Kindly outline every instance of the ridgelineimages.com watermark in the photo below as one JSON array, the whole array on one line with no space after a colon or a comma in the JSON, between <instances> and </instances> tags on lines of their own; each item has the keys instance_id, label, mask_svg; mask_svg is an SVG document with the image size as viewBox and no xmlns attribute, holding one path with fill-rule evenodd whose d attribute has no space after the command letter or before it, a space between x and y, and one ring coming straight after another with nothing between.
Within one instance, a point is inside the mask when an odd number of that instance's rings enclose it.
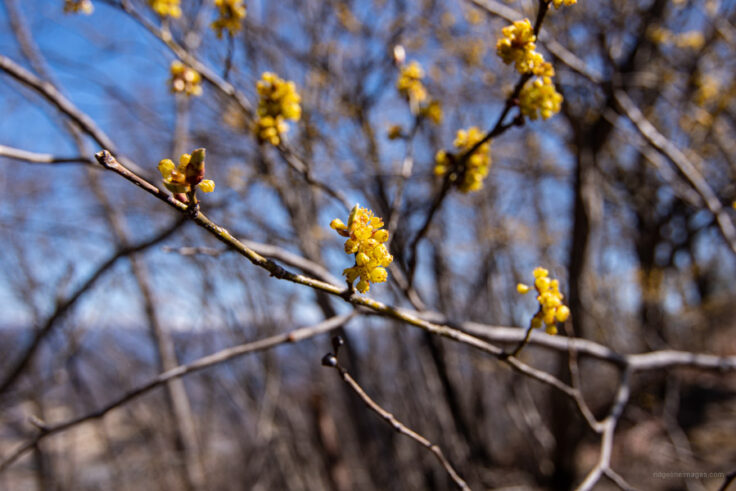
<instances>
[{"instance_id":1,"label":"ridgelineimages.com watermark","mask_svg":"<svg viewBox=\"0 0 736 491\"><path fill-rule=\"evenodd\" d=\"M725 473L721 472L654 472L651 477L658 479L707 479L720 478L722 479L726 477Z\"/></svg>"}]
</instances>

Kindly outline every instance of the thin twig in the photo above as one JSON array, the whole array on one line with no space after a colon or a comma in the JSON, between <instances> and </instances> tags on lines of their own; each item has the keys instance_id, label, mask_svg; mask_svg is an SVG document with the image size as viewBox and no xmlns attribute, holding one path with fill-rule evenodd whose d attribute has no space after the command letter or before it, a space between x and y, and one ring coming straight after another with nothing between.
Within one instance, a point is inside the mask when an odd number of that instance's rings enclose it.
<instances>
[{"instance_id":1,"label":"thin twig","mask_svg":"<svg viewBox=\"0 0 736 491\"><path fill-rule=\"evenodd\" d=\"M695 165L676 145L658 131L654 125L648 121L641 111L623 90L614 90L614 97L616 102L623 112L634 124L640 133L651 146L664 155L671 161L703 200L707 208L715 217L721 234L732 251L736 254L736 229L720 200Z\"/></svg>"},{"instance_id":2,"label":"thin twig","mask_svg":"<svg viewBox=\"0 0 736 491\"><path fill-rule=\"evenodd\" d=\"M329 283L336 284L342 282L338 278L334 277L326 268L319 264L304 257L277 246L243 239L240 239L242 243L259 254L272 259L277 260L285 264L299 269L317 278ZM177 248L169 247L165 247L163 251L177 253L184 256L189 256L197 254L206 255L216 257L225 252L231 252L231 249L218 249L207 247L183 247Z\"/></svg>"},{"instance_id":3,"label":"thin twig","mask_svg":"<svg viewBox=\"0 0 736 491\"><path fill-rule=\"evenodd\" d=\"M367 407L377 414L396 431L412 439L432 452L444 468L453 481L459 489L470 490L470 488L449 462L439 446L433 443L425 437L408 427L400 421L390 412L382 407L366 393L358 383L338 361L337 356L330 353L323 358L323 365L335 368L343 381L357 394Z\"/></svg>"},{"instance_id":4,"label":"thin twig","mask_svg":"<svg viewBox=\"0 0 736 491\"><path fill-rule=\"evenodd\" d=\"M574 343L577 354L586 356L611 363L622 369L629 367L635 372L639 372L678 367L689 367L707 370L730 371L736 371L736 356L723 356L674 350L662 350L638 354L621 354L608 347L587 339L556 336L534 331L530 337L529 344L566 353L570 348L570 343ZM491 326L473 322L468 322L456 324L446 320L441 314L424 312L419 315L424 318L436 323L453 325L463 331L483 339L498 343L518 343L525 335L525 331L515 327Z\"/></svg>"},{"instance_id":5,"label":"thin twig","mask_svg":"<svg viewBox=\"0 0 736 491\"><path fill-rule=\"evenodd\" d=\"M80 164L93 166L97 169L96 160L83 156L62 157L51 154L40 153L32 152L4 145L0 145L0 157L3 157L35 164Z\"/></svg>"},{"instance_id":6,"label":"thin twig","mask_svg":"<svg viewBox=\"0 0 736 491\"><path fill-rule=\"evenodd\" d=\"M405 139L405 143L406 147L404 157L402 161L401 171L398 177L398 182L396 190L387 219L388 223L386 227L389 233L389 239L386 244L387 249L393 239L394 233L398 225L405 186L411 176L414 162L413 149L413 143L423 118L420 116L416 116L409 134Z\"/></svg>"},{"instance_id":7,"label":"thin twig","mask_svg":"<svg viewBox=\"0 0 736 491\"><path fill-rule=\"evenodd\" d=\"M284 161L294 170L302 175L306 183L321 190L326 194L339 202L345 210L350 210L352 206L345 195L339 190L330 185L319 180L314 177L309 167L301 158L297 156L295 152L283 143L277 147Z\"/></svg>"},{"instance_id":8,"label":"thin twig","mask_svg":"<svg viewBox=\"0 0 736 491\"><path fill-rule=\"evenodd\" d=\"M620 384L612 407L609 414L602 423L604 429L601 439L601 444L600 455L597 463L577 489L579 491L589 491L599 481L601 476L610 468L611 457L615 430L617 424L629 399L631 388L630 386L632 373L632 369L625 369L622 374Z\"/></svg>"}]
</instances>

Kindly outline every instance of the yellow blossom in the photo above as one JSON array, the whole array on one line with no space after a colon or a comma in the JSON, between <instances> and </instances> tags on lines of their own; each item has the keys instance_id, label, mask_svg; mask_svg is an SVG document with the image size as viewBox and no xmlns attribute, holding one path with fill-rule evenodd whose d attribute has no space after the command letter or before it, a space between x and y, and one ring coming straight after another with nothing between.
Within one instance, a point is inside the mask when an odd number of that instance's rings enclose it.
<instances>
[{"instance_id":1,"label":"yellow blossom","mask_svg":"<svg viewBox=\"0 0 736 491\"><path fill-rule=\"evenodd\" d=\"M420 109L420 114L425 117L431 121L435 124L439 125L441 123L443 115L442 107L439 101L433 100L424 106Z\"/></svg>"},{"instance_id":2,"label":"yellow blossom","mask_svg":"<svg viewBox=\"0 0 736 491\"><path fill-rule=\"evenodd\" d=\"M535 279L533 287L538 293L536 298L539 304L539 308L531 321L532 328L539 328L545 325L547 334L557 334L557 329L556 324L559 322L564 322L570 317L570 310L562 301L564 297L559 290L559 284L558 280L550 278L548 270L541 267L536 267L533 273ZM520 282L517 286L517 291L522 294L528 293L533 288Z\"/></svg>"},{"instance_id":3,"label":"yellow blossom","mask_svg":"<svg viewBox=\"0 0 736 491\"><path fill-rule=\"evenodd\" d=\"M490 141L485 142L481 145L471 154L464 157L462 156L484 138L482 131L477 127L473 126L465 130L458 130L454 144L459 151L459 155L451 154L443 150L438 151L435 157L436 164L434 170L435 175L442 176L450 173L450 179L458 180L457 184L460 191L465 193L476 191L482 188L484 179L487 175L491 166Z\"/></svg>"},{"instance_id":4,"label":"yellow blossom","mask_svg":"<svg viewBox=\"0 0 736 491\"><path fill-rule=\"evenodd\" d=\"M180 0L149 0L149 4L151 7L159 16L164 17L169 16L173 18L179 18L182 12L180 5Z\"/></svg>"},{"instance_id":5,"label":"yellow blossom","mask_svg":"<svg viewBox=\"0 0 736 491\"><path fill-rule=\"evenodd\" d=\"M541 115L542 119L547 119L560 111L563 98L556 90L549 77L541 77L528 82L524 86L521 91L519 97L519 102L521 113L535 121Z\"/></svg>"},{"instance_id":6,"label":"yellow blossom","mask_svg":"<svg viewBox=\"0 0 736 491\"><path fill-rule=\"evenodd\" d=\"M385 268L389 266L393 260L393 256L389 252L385 245L389 237L388 231L382 228L384 224L382 219L374 216L373 212L356 204L350 213L347 226L339 219L334 219L329 225L340 235L347 238L344 247L346 254L355 254L355 265L342 271L351 286L358 279L356 287L361 294L369 291L370 283L378 283L385 282L387 278L387 272Z\"/></svg>"},{"instance_id":7,"label":"yellow blossom","mask_svg":"<svg viewBox=\"0 0 736 491\"><path fill-rule=\"evenodd\" d=\"M199 96L202 94L201 75L194 69L183 64L182 62L175 60L171 65L170 70L171 74L171 78L169 82L172 93L183 93L187 95Z\"/></svg>"},{"instance_id":8,"label":"yellow blossom","mask_svg":"<svg viewBox=\"0 0 736 491\"><path fill-rule=\"evenodd\" d=\"M543 56L536 51L536 36L534 33L532 25L529 19L525 18L501 29L504 36L498 40L496 46L497 53L506 65L514 63L517 71L522 74L531 73L538 76L554 76L554 70L551 64L545 61Z\"/></svg>"},{"instance_id":9,"label":"yellow blossom","mask_svg":"<svg viewBox=\"0 0 736 491\"><path fill-rule=\"evenodd\" d=\"M517 289L518 293L523 294L528 293L530 290L532 288L527 285L520 283L517 284Z\"/></svg>"},{"instance_id":10,"label":"yellow blossom","mask_svg":"<svg viewBox=\"0 0 736 491\"><path fill-rule=\"evenodd\" d=\"M204 180L203 180L197 185L202 192L208 193L213 192L215 188L215 184L213 180L206 179Z\"/></svg>"},{"instance_id":11,"label":"yellow blossom","mask_svg":"<svg viewBox=\"0 0 736 491\"><path fill-rule=\"evenodd\" d=\"M562 5L569 6L577 4L577 0L553 0L553 4L556 9L559 9Z\"/></svg>"},{"instance_id":12,"label":"yellow blossom","mask_svg":"<svg viewBox=\"0 0 736 491\"><path fill-rule=\"evenodd\" d=\"M81 13L89 15L93 12L94 8L93 3L89 0L65 0L64 9L64 13Z\"/></svg>"},{"instance_id":13,"label":"yellow blossom","mask_svg":"<svg viewBox=\"0 0 736 491\"><path fill-rule=\"evenodd\" d=\"M296 90L294 82L284 80L270 72L265 72L257 85L257 89L259 96L259 101L254 129L259 142L268 142L275 146L281 142L282 136L288 129L288 125L285 120L298 121L301 117L301 99Z\"/></svg>"},{"instance_id":14,"label":"yellow blossom","mask_svg":"<svg viewBox=\"0 0 736 491\"><path fill-rule=\"evenodd\" d=\"M242 21L246 16L246 9L243 4L243 0L215 0L215 5L218 10L219 17L210 25L215 31L218 38L222 38L223 31L228 31L230 35L234 35L242 26Z\"/></svg>"},{"instance_id":15,"label":"yellow blossom","mask_svg":"<svg viewBox=\"0 0 736 491\"><path fill-rule=\"evenodd\" d=\"M418 105L422 103L427 97L427 92L421 80L425 77L424 71L418 62L414 61L402 67L396 85L399 92L407 100L414 111L418 110Z\"/></svg>"},{"instance_id":16,"label":"yellow blossom","mask_svg":"<svg viewBox=\"0 0 736 491\"><path fill-rule=\"evenodd\" d=\"M205 169L205 148L200 148L195 150L190 154L182 154L177 167L171 159L164 159L159 162L158 169L162 176L165 187L173 193L177 194L179 199L186 200L185 196L193 191L195 186L199 188L202 192L208 193L214 191L215 187L214 181L204 179Z\"/></svg>"}]
</instances>

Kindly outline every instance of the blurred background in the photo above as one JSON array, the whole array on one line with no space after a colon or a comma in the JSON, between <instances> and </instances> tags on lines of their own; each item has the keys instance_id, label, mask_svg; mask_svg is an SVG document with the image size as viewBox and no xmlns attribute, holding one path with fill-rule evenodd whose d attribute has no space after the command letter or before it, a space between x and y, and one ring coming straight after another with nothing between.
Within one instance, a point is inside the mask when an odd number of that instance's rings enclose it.
<instances>
[{"instance_id":1,"label":"blurred background","mask_svg":"<svg viewBox=\"0 0 736 491\"><path fill-rule=\"evenodd\" d=\"M516 282L532 283L531 269L542 264L559 280L573 315L559 335L576 335L626 354L668 349L736 356L735 243L727 230L734 214L736 2L710 0L581 2L548 11L537 48L556 67L555 87L565 97L561 112L550 120L522 121L491 142L492 166L480 192L464 194L452 189L433 213L443 182L433 173L435 152L451 148L457 130L473 126L490 131L520 76L496 56L495 43L509 19L536 18L539 1L317 0L246 1L242 29L219 40L210 26L218 14L212 1L181 0L182 16L160 18L146 1L92 0L93 13L65 13L63 0L1 0L0 55L51 86L91 119L144 178L162 188L155 164L199 147L207 148L207 177L216 181L216 192L201 196L202 212L267 255L292 253L338 278L353 263L329 224L356 202L395 224L390 249L396 260L387 283L372 286L369 295L389 304L430 313L449 322L525 328L537 308L533 298L516 293ZM89 413L169 368L221 349L316 323L352 309L344 300L270 277L170 208L93 161L101 142L4 65L0 66L0 306L0 458L38 433L28 417L52 424ZM242 357L167 384L92 421L46 439L0 474L1 489L218 489L450 489L453 482L431 454L384 423L319 360L332 348L326 335ZM358 315L340 330L348 343L339 358L368 394L405 424L439 445L472 489L572 489L598 460L600 436L589 429L575 404L562 393L513 371L487 354L384 317ZM736 462L736 378L725 372L670 368L637 374L613 444L612 468L640 489L718 489L724 478L656 478L655 472L729 473ZM241 103L221 88L231 85L254 106L258 101L255 84L265 70L294 81L302 100L302 120L292 123L282 150L257 142ZM398 44L425 69L424 85L443 110L440 125L416 116L395 88L399 72L393 53ZM611 362L581 358L582 392L595 417L606 416L620 375ZM170 92L170 64L180 57L166 36L209 70L198 97ZM568 352L528 345L519 358L569 382ZM665 142L647 136L631 118L638 112ZM402 137L389 139L389 129L398 124ZM53 163L31 162L51 153ZM616 487L604 479L599 489Z\"/></svg>"}]
</instances>

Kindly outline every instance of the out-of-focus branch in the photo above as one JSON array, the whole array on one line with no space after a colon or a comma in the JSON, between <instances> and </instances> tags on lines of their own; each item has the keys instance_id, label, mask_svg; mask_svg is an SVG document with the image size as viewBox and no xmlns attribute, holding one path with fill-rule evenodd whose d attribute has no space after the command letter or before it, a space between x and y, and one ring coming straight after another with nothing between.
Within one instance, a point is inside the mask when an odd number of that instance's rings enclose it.
<instances>
[{"instance_id":1,"label":"out-of-focus branch","mask_svg":"<svg viewBox=\"0 0 736 491\"><path fill-rule=\"evenodd\" d=\"M4 0L5 9L8 13L11 28L23 54L27 58L33 69L38 74L50 81L53 81L47 76L49 72L46 62L41 55L37 45L18 5L17 0Z\"/></svg>"},{"instance_id":2,"label":"out-of-focus branch","mask_svg":"<svg viewBox=\"0 0 736 491\"><path fill-rule=\"evenodd\" d=\"M43 164L77 164L90 165L97 168L96 161L88 157L82 156L62 157L51 154L37 153L16 148L3 145L0 145L0 157L5 157L11 159L18 160L30 163Z\"/></svg>"},{"instance_id":3,"label":"out-of-focus branch","mask_svg":"<svg viewBox=\"0 0 736 491\"><path fill-rule=\"evenodd\" d=\"M341 281L335 277L325 268L321 265L304 257L277 246L248 240L240 239L242 243L259 254L299 269L309 274L326 282L338 285ZM164 252L174 252L186 256L198 254L207 255L216 257L225 252L231 252L226 249L223 250L205 247L187 247L175 248L165 247Z\"/></svg>"},{"instance_id":4,"label":"out-of-focus branch","mask_svg":"<svg viewBox=\"0 0 736 491\"><path fill-rule=\"evenodd\" d=\"M121 258L143 251L167 238L186 222L186 218L179 218L174 224L164 229L153 237L134 245L122 247L115 252L92 273L85 282L78 287L68 298L58 303L54 311L42 326L37 330L31 343L20 356L0 382L0 393L6 392L23 372L28 364L32 359L44 338L52 331L58 321L86 292L90 290L103 275L108 270Z\"/></svg>"},{"instance_id":5,"label":"out-of-focus branch","mask_svg":"<svg viewBox=\"0 0 736 491\"><path fill-rule=\"evenodd\" d=\"M329 196L340 202L345 210L350 210L352 206L344 194L340 190L317 179L313 175L308 165L300 158L296 155L294 151L282 143L278 147L281 155L286 163L295 171L302 175L306 183L319 189Z\"/></svg>"},{"instance_id":6,"label":"out-of-focus branch","mask_svg":"<svg viewBox=\"0 0 736 491\"><path fill-rule=\"evenodd\" d=\"M726 212L721 202L697 168L685 154L673 143L658 131L654 125L648 121L641 111L623 90L615 90L614 95L616 102L624 113L634 124L643 137L649 144L668 158L673 163L704 201L707 208L716 218L719 230L732 251L736 254L736 228Z\"/></svg>"},{"instance_id":7,"label":"out-of-focus branch","mask_svg":"<svg viewBox=\"0 0 736 491\"><path fill-rule=\"evenodd\" d=\"M50 425L38 421L36 425L41 431L34 439L22 445L15 450L0 463L0 472L2 472L24 454L33 448L42 440L52 435L66 431L83 423L101 418L109 412L146 393L153 389L185 375L197 372L240 356L254 352L270 349L283 344L294 343L337 329L347 323L354 315L354 312L328 319L316 325L299 328L291 331L248 343L224 349L198 359L187 364L176 367L160 374L156 377L130 391L94 412L61 423Z\"/></svg>"},{"instance_id":8,"label":"out-of-focus branch","mask_svg":"<svg viewBox=\"0 0 736 491\"><path fill-rule=\"evenodd\" d=\"M630 385L632 372L628 369L623 372L619 387L610 413L602 423L603 427L603 433L601 439L601 446L600 455L597 463L577 489L580 491L589 491L599 481L602 475L609 475L611 458L615 428L629 399L631 389ZM632 489L618 474L613 473L618 479L613 479L616 484L623 483L625 489Z\"/></svg>"},{"instance_id":9,"label":"out-of-focus branch","mask_svg":"<svg viewBox=\"0 0 736 491\"><path fill-rule=\"evenodd\" d=\"M414 140L416 136L422 120L422 116L416 116L411 129L405 140L406 148L402 162L401 169L398 179L399 179L396 190L387 219L387 229L389 233L389 238L385 247L389 247L394 236L394 233L398 225L405 186L411 176L414 162L414 154L413 150L414 144Z\"/></svg>"},{"instance_id":10,"label":"out-of-focus branch","mask_svg":"<svg viewBox=\"0 0 736 491\"><path fill-rule=\"evenodd\" d=\"M675 194L681 199L694 207L698 207L702 206L702 199L699 194L685 183L681 181L676 173L671 167L663 155L656 151L647 144L638 132L623 124L621 119L616 111L610 110L603 114L605 118L620 131L626 134L626 142L636 147L637 149L657 170L662 179L670 186Z\"/></svg>"},{"instance_id":11,"label":"out-of-focus branch","mask_svg":"<svg viewBox=\"0 0 736 491\"><path fill-rule=\"evenodd\" d=\"M358 383L338 361L336 354L330 353L324 357L322 362L325 366L335 368L344 382L357 394L367 407L377 414L399 433L405 435L431 451L436 457L458 488L465 490L471 489L467 484L452 466L438 445L434 444L425 437L411 429L401 422L390 412L382 407L367 394ZM336 347L340 346L335 343Z\"/></svg>"},{"instance_id":12,"label":"out-of-focus branch","mask_svg":"<svg viewBox=\"0 0 736 491\"><path fill-rule=\"evenodd\" d=\"M113 153L117 154L116 146L112 141L97 125L89 116L81 111L49 82L43 81L24 68L5 56L0 54L0 69L21 83L37 92L80 127L83 131L89 135L101 146L108 149ZM120 158L127 167L142 175L147 174L133 162L121 156Z\"/></svg>"},{"instance_id":13,"label":"out-of-focus branch","mask_svg":"<svg viewBox=\"0 0 736 491\"><path fill-rule=\"evenodd\" d=\"M605 346L586 339L547 335L543 332L535 331L530 336L529 345L547 348L562 352L567 352L572 347L578 355L582 355L601 360L607 361L623 369L628 367L635 372L657 370L665 368L686 367L708 370L736 371L736 356L722 356L674 350L663 350L637 354L620 354ZM495 326L490 326L472 322L457 324L458 328L475 336L497 343L517 343L523 339L526 331L518 328ZM439 314L429 315L422 313L423 317L430 318L439 323L445 322Z\"/></svg>"}]
</instances>

